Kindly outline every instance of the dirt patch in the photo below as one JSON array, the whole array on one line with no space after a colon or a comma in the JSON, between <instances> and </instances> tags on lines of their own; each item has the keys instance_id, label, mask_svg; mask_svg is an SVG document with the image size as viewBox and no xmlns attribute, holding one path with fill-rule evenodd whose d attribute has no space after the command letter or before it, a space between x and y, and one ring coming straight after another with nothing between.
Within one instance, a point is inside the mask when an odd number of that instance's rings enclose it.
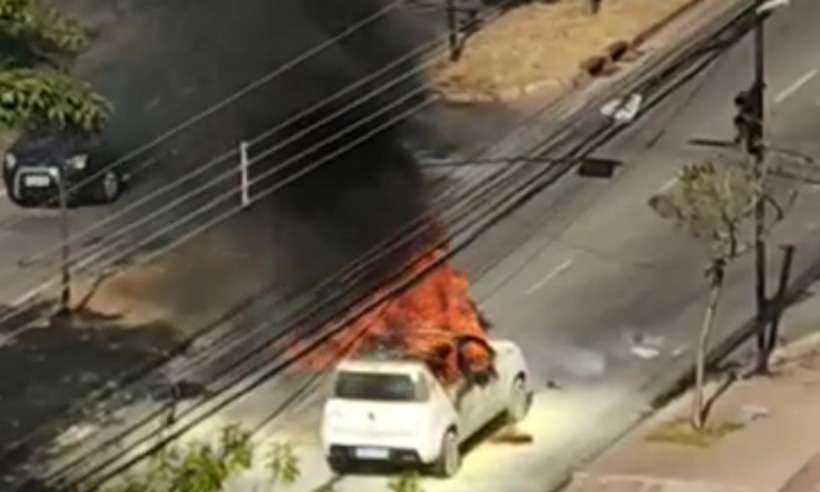
<instances>
[{"instance_id":1,"label":"dirt patch","mask_svg":"<svg viewBox=\"0 0 820 492\"><path fill-rule=\"evenodd\" d=\"M710 446L721 440L730 433L738 431L745 426L737 422L722 422L709 424L699 431L693 430L687 419L676 419L661 424L647 435L646 440L652 443L662 443L692 446L705 448Z\"/></svg>"},{"instance_id":2,"label":"dirt patch","mask_svg":"<svg viewBox=\"0 0 820 492\"><path fill-rule=\"evenodd\" d=\"M503 430L493 437L491 442L499 444L506 444L519 445L532 444L534 441L534 437L529 433L521 431L512 427Z\"/></svg>"},{"instance_id":3,"label":"dirt patch","mask_svg":"<svg viewBox=\"0 0 820 492\"><path fill-rule=\"evenodd\" d=\"M444 92L469 92L498 93L508 88L525 86L551 80L569 82L579 70L579 63L595 55L605 54L606 48L620 41L631 41L645 30L674 14L693 0L604 0L598 16L590 17L584 13L582 2L577 0L562 0L551 3L535 3L517 8L468 39L461 58L457 63L443 62L435 67L432 76L438 80L439 88Z\"/></svg>"},{"instance_id":4,"label":"dirt patch","mask_svg":"<svg viewBox=\"0 0 820 492\"><path fill-rule=\"evenodd\" d=\"M784 358L773 365L772 370L775 378L788 380L802 384L813 386L820 385L820 346L816 346L802 353L797 356Z\"/></svg>"},{"instance_id":5,"label":"dirt patch","mask_svg":"<svg viewBox=\"0 0 820 492\"><path fill-rule=\"evenodd\" d=\"M184 243L161 258L144 265L135 264L125 265L122 271L102 280L96 287L89 281L80 292L88 296L87 307L94 311L121 317L123 323L132 325L150 323L160 320L172 320L182 332L189 333L192 327L219 316L262 288L272 276L263 258L259 257L261 246L251 238L210 232L202 235L195 241ZM137 254L134 261L139 261L141 254ZM145 255L155 251L145 251Z\"/></svg>"}]
</instances>

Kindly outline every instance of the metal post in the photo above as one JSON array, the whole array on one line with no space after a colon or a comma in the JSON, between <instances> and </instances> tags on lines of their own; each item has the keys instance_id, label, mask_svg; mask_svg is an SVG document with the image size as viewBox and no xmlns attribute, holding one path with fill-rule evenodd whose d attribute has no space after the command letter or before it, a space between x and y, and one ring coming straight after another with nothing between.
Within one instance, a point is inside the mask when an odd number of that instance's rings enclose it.
<instances>
[{"instance_id":1,"label":"metal post","mask_svg":"<svg viewBox=\"0 0 820 492\"><path fill-rule=\"evenodd\" d=\"M62 246L61 269L61 281L60 314L65 314L70 312L71 287L71 275L69 263L70 257L70 250L69 237L70 231L68 213L67 192L61 171L55 169L51 176L57 184L61 214L61 236Z\"/></svg>"},{"instance_id":2,"label":"metal post","mask_svg":"<svg viewBox=\"0 0 820 492\"><path fill-rule=\"evenodd\" d=\"M755 182L762 186L764 161L765 157L763 148L764 126L765 61L764 54L764 23L765 17L761 16L756 23L754 34L754 50L755 64L754 83L752 93L754 112L754 121L752 129L749 133L747 148L754 160L753 171ZM767 306L768 302L766 275L767 271L766 248L763 238L765 221L765 202L761 198L756 202L754 218L755 222L754 232L756 276L756 298L757 314L761 329L757 341L760 358L760 367L766 366L762 358L766 356ZM757 5L762 7L764 0L758 0Z\"/></svg>"},{"instance_id":3,"label":"metal post","mask_svg":"<svg viewBox=\"0 0 820 492\"><path fill-rule=\"evenodd\" d=\"M771 332L770 331L766 349L768 354L772 352L776 346L779 333L779 324L784 310L786 306L786 297L788 285L790 279L795 249L795 245L787 245L782 247L783 251L783 257L778 288L776 295L776 311L773 316Z\"/></svg>"},{"instance_id":4,"label":"metal post","mask_svg":"<svg viewBox=\"0 0 820 492\"><path fill-rule=\"evenodd\" d=\"M243 208L247 208L250 204L249 185L249 179L248 170L249 166L248 151L248 146L247 142L243 141L240 144L240 165L241 187L241 204Z\"/></svg>"},{"instance_id":5,"label":"metal post","mask_svg":"<svg viewBox=\"0 0 820 492\"><path fill-rule=\"evenodd\" d=\"M456 18L455 0L447 0L445 10L449 36L448 36L450 52L450 60L455 62L458 58L458 28Z\"/></svg>"}]
</instances>

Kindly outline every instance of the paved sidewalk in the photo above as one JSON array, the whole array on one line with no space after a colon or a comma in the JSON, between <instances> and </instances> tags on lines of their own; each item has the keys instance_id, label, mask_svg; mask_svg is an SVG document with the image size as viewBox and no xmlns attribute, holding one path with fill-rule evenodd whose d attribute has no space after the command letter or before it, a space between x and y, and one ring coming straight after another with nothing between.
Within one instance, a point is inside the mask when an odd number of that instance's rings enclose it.
<instances>
[{"instance_id":1,"label":"paved sidewalk","mask_svg":"<svg viewBox=\"0 0 820 492\"><path fill-rule=\"evenodd\" d=\"M710 443L703 441L696 443L686 424L671 424L687 417L691 395L683 396L649 419L615 446L574 476L567 492L781 492L814 492L820 489L820 429L817 424L820 413L820 346L820 332L779 349L773 360L773 377L734 382L716 399L706 427L719 436ZM709 386L708 395L720 391L721 383L715 382Z\"/></svg>"}]
</instances>

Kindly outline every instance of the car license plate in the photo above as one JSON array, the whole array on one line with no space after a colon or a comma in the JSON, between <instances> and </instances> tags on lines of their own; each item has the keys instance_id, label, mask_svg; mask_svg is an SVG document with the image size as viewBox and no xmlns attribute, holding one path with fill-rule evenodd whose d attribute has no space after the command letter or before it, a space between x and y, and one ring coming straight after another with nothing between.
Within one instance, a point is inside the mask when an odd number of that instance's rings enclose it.
<instances>
[{"instance_id":1,"label":"car license plate","mask_svg":"<svg viewBox=\"0 0 820 492\"><path fill-rule=\"evenodd\" d=\"M389 457L389 453L387 449L379 448L357 448L355 453L357 458L363 459L380 460L385 460Z\"/></svg>"},{"instance_id":2,"label":"car license plate","mask_svg":"<svg viewBox=\"0 0 820 492\"><path fill-rule=\"evenodd\" d=\"M50 178L47 176L31 175L24 177L24 185L31 187L48 187L50 184Z\"/></svg>"}]
</instances>

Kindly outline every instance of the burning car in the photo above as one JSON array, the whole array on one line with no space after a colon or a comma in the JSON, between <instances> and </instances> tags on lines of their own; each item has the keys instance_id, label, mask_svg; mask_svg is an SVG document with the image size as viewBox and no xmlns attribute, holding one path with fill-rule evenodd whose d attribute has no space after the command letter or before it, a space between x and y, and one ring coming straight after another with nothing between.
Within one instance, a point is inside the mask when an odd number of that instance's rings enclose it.
<instances>
[{"instance_id":1,"label":"burning car","mask_svg":"<svg viewBox=\"0 0 820 492\"><path fill-rule=\"evenodd\" d=\"M8 196L15 204L26 207L58 205L60 179L68 192L69 203L79 202L111 203L120 196L127 177L116 169L102 169L107 163L102 158L100 137L77 131L54 129L24 132L11 146L4 157L3 176Z\"/></svg>"},{"instance_id":2,"label":"burning car","mask_svg":"<svg viewBox=\"0 0 820 492\"><path fill-rule=\"evenodd\" d=\"M475 339L465 338L456 344L464 377L446 381L423 360L392 355L370 356L341 362L335 371L333 393L324 406L321 433L323 451L330 467L337 473L342 473L357 462L372 462L431 467L434 474L441 477L450 477L456 474L460 465L460 446L498 416L505 415L512 423L525 417L529 409L528 372L525 360L519 347L510 341L492 340L485 344L492 354L492 364L478 371L471 370L465 356Z\"/></svg>"}]
</instances>

